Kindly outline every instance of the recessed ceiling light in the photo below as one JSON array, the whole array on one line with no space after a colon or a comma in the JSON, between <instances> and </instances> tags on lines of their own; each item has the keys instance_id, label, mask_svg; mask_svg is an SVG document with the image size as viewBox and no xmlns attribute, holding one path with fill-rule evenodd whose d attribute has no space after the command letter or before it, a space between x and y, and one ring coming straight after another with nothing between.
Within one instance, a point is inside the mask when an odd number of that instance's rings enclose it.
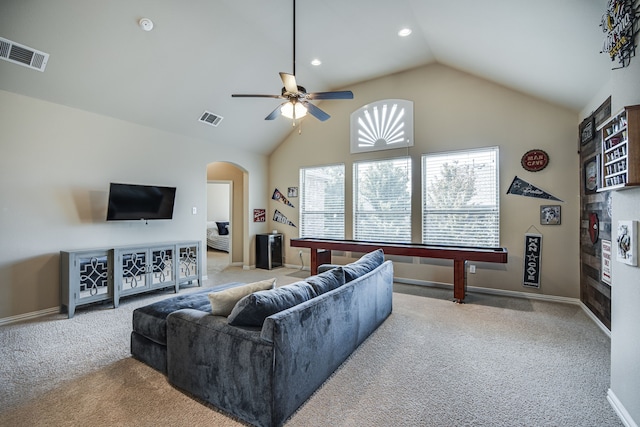
<instances>
[{"instance_id":1,"label":"recessed ceiling light","mask_svg":"<svg viewBox=\"0 0 640 427\"><path fill-rule=\"evenodd\" d=\"M311 62L312 65L317 66L321 65L322 62L319 59L315 58L317 59L313 59Z\"/></svg>"},{"instance_id":2,"label":"recessed ceiling light","mask_svg":"<svg viewBox=\"0 0 640 427\"><path fill-rule=\"evenodd\" d=\"M398 32L398 36L402 37L406 37L410 35L412 32L412 30L408 28L403 28Z\"/></svg>"}]
</instances>

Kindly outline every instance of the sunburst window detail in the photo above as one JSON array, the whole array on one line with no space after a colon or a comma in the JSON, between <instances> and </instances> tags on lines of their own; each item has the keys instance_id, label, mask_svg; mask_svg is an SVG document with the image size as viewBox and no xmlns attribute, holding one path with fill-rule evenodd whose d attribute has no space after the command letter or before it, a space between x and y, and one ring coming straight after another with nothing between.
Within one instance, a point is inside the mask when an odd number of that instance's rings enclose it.
<instances>
[{"instance_id":1,"label":"sunburst window detail","mask_svg":"<svg viewBox=\"0 0 640 427\"><path fill-rule=\"evenodd\" d=\"M392 149L413 146L413 102L399 99L387 99L363 106L351 114L351 153Z\"/></svg>"}]
</instances>

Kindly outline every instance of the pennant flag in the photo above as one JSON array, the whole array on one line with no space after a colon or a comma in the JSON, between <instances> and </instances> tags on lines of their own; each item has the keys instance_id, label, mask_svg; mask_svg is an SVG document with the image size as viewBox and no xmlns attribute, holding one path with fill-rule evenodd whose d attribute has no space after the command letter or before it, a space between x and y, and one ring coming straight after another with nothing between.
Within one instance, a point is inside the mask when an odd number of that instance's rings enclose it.
<instances>
[{"instance_id":1,"label":"pennant flag","mask_svg":"<svg viewBox=\"0 0 640 427\"><path fill-rule=\"evenodd\" d=\"M523 286L535 288L540 288L541 264L540 262L541 258L541 253L542 235L538 234L526 233L525 236L524 259L523 278Z\"/></svg>"},{"instance_id":2,"label":"pennant flag","mask_svg":"<svg viewBox=\"0 0 640 427\"><path fill-rule=\"evenodd\" d=\"M512 194L521 195L521 196L538 198L550 200L562 201L554 196L523 180L516 176L508 189L507 194Z\"/></svg>"},{"instance_id":3,"label":"pennant flag","mask_svg":"<svg viewBox=\"0 0 640 427\"><path fill-rule=\"evenodd\" d=\"M296 227L292 222L287 219L288 218L276 209L273 218L274 221L287 225L291 226Z\"/></svg>"},{"instance_id":4,"label":"pennant flag","mask_svg":"<svg viewBox=\"0 0 640 427\"><path fill-rule=\"evenodd\" d=\"M279 201L290 207L294 207L294 205L276 188L272 196L273 201L274 200Z\"/></svg>"}]
</instances>

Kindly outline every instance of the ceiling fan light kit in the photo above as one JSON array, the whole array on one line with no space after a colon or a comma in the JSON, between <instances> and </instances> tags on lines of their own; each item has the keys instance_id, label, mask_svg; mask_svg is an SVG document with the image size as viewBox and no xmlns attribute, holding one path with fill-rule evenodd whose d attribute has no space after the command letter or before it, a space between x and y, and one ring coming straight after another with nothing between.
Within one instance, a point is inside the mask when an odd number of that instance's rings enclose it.
<instances>
[{"instance_id":1,"label":"ceiling fan light kit","mask_svg":"<svg viewBox=\"0 0 640 427\"><path fill-rule=\"evenodd\" d=\"M269 98L285 99L286 101L274 109L264 120L272 120L281 115L294 121L293 124L295 127L295 121L304 117L309 113L320 121L324 121L329 119L330 115L308 101L315 100L346 99L353 99L353 93L350 91L339 91L307 93L305 88L297 84L295 74L295 69L296 59L295 55L296 47L296 9L295 0L293 0L293 74L280 72L280 77L284 86L281 91L281 95L239 94L232 94L231 97L246 97Z\"/></svg>"},{"instance_id":2,"label":"ceiling fan light kit","mask_svg":"<svg viewBox=\"0 0 640 427\"><path fill-rule=\"evenodd\" d=\"M298 102L294 103L290 102L285 102L280 108L281 114L285 117L289 119L294 119L292 120L300 119L306 116L308 110L305 106Z\"/></svg>"}]
</instances>

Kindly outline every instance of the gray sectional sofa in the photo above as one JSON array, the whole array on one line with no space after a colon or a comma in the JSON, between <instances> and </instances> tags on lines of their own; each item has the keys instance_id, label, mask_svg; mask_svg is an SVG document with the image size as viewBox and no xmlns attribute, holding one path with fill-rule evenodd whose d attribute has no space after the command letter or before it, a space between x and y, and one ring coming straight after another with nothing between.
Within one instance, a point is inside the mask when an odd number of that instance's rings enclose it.
<instances>
[{"instance_id":1,"label":"gray sectional sofa","mask_svg":"<svg viewBox=\"0 0 640 427\"><path fill-rule=\"evenodd\" d=\"M139 309L139 313L134 312L134 331L132 335L132 354L137 358L166 373L171 384L249 423L260 426L278 426L283 424L369 335L391 314L392 305L393 264L385 260L382 251L377 250L348 265L333 268L294 284L251 293L237 301L228 317L211 314L217 309L208 304L209 296L203 291L187 296L171 298Z\"/></svg>"}]
</instances>

